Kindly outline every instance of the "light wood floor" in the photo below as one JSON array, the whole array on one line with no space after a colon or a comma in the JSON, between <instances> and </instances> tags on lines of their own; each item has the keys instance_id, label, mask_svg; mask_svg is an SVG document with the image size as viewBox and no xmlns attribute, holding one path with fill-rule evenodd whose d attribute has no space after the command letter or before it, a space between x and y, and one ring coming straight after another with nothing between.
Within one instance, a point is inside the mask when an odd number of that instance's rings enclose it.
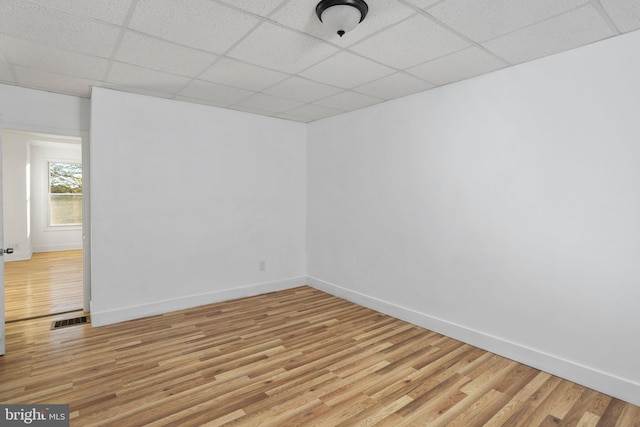
<instances>
[{"instance_id":1,"label":"light wood floor","mask_svg":"<svg viewBox=\"0 0 640 427\"><path fill-rule=\"evenodd\" d=\"M50 332L50 319L38 319L7 324L7 354L0 358L0 403L70 404L72 426L200 426L238 425L299 426L544 426L640 426L640 408L537 370L309 288L304 287L97 328L82 325Z\"/></svg>"},{"instance_id":2,"label":"light wood floor","mask_svg":"<svg viewBox=\"0 0 640 427\"><path fill-rule=\"evenodd\" d=\"M34 253L31 260L25 261L6 262L4 266L5 270L5 320L9 322L29 318L81 309L83 305L83 288L82 279L83 275L82 256L82 250Z\"/></svg>"}]
</instances>

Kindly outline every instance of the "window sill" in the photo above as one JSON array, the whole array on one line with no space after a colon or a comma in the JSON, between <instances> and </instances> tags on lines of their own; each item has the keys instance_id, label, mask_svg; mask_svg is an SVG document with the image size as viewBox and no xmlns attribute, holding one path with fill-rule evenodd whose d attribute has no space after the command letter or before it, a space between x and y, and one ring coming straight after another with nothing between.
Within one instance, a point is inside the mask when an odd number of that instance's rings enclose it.
<instances>
[{"instance_id":1,"label":"window sill","mask_svg":"<svg viewBox=\"0 0 640 427\"><path fill-rule=\"evenodd\" d=\"M82 225L71 225L67 226L48 226L45 228L45 232L54 231L77 231L75 230L81 231L82 229Z\"/></svg>"}]
</instances>

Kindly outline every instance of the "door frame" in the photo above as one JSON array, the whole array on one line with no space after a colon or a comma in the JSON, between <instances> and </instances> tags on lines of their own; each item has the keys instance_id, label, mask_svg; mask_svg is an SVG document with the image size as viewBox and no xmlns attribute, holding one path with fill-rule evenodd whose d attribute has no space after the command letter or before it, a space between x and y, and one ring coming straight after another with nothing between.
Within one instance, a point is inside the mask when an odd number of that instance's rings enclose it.
<instances>
[{"instance_id":1,"label":"door frame","mask_svg":"<svg viewBox=\"0 0 640 427\"><path fill-rule=\"evenodd\" d=\"M91 311L91 239L90 235L91 225L90 202L90 155L89 133L82 131L77 132L69 131L63 131L47 129L39 129L31 127L25 128L20 126L10 128L10 130L26 133L77 137L81 139L82 164L83 168L83 215L82 234L83 266L83 310L88 313ZM4 257L2 257L2 262L0 266L0 355L4 354L5 350L5 324L4 271ZM2 155L2 132L4 128L2 121L2 115L0 112L0 244L4 246L3 226L2 203L3 192L2 187L2 167L1 163Z\"/></svg>"},{"instance_id":2,"label":"door frame","mask_svg":"<svg viewBox=\"0 0 640 427\"><path fill-rule=\"evenodd\" d=\"M2 166L2 115L0 112L0 249L2 253L0 257L1 260L0 265L0 356L4 354L6 349L5 340L5 315L4 270L4 246L3 201L3 189Z\"/></svg>"}]
</instances>

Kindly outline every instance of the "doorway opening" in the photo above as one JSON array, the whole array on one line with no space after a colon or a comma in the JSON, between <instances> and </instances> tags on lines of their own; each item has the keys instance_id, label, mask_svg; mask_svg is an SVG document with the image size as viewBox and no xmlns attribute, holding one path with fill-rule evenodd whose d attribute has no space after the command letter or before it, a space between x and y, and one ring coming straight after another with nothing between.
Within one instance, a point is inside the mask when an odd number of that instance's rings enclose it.
<instances>
[{"instance_id":1,"label":"doorway opening","mask_svg":"<svg viewBox=\"0 0 640 427\"><path fill-rule=\"evenodd\" d=\"M82 138L7 130L2 130L2 164L4 237L5 247L13 249L13 253L5 255L4 273L5 287L5 323L83 310L84 288L83 284L82 171Z\"/></svg>"}]
</instances>

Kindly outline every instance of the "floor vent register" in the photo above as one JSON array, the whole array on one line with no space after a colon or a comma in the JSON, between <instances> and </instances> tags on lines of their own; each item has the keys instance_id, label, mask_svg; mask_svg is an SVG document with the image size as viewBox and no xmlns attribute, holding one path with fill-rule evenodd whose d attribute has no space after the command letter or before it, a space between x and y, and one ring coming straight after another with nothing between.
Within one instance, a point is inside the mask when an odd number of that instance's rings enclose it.
<instances>
[{"instance_id":1,"label":"floor vent register","mask_svg":"<svg viewBox=\"0 0 640 427\"><path fill-rule=\"evenodd\" d=\"M59 329L74 326L81 325L90 323L90 316L86 315L62 320L53 321L51 326L51 330Z\"/></svg>"}]
</instances>

